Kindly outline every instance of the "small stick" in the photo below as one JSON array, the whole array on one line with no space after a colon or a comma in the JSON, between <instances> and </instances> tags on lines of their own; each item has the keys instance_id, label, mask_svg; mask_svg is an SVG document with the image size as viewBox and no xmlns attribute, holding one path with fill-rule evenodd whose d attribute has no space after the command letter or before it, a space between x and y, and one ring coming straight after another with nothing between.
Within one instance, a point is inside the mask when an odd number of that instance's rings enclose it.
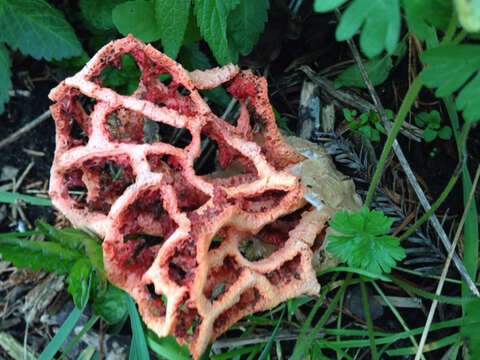
<instances>
[{"instance_id":1,"label":"small stick","mask_svg":"<svg viewBox=\"0 0 480 360\"><path fill-rule=\"evenodd\" d=\"M51 114L50 110L47 110L35 119L30 122L0 142L0 149L13 142L32 129L37 126L45 120L49 118Z\"/></svg>"},{"instance_id":2,"label":"small stick","mask_svg":"<svg viewBox=\"0 0 480 360\"><path fill-rule=\"evenodd\" d=\"M441 277L437 286L436 295L440 295L442 291L443 287L447 274L450 263L454 254L454 252L464 225L468 211L471 205L474 193L477 186L480 175L480 166L478 166L476 173L463 214L454 237L453 243L451 247L444 265L442 272ZM435 311L438 304L438 302L435 298L432 303L427 319L418 349L416 355L415 360L418 360L421 356Z\"/></svg>"}]
</instances>

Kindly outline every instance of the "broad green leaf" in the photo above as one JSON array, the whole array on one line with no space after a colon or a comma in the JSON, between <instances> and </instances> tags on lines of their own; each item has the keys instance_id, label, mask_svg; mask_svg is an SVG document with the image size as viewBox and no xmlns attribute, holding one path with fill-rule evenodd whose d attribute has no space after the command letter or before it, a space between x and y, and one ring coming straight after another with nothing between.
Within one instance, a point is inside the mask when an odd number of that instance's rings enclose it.
<instances>
[{"instance_id":1,"label":"broad green leaf","mask_svg":"<svg viewBox=\"0 0 480 360\"><path fill-rule=\"evenodd\" d=\"M154 4L152 1L138 0L121 3L114 8L112 15L113 22L120 33L126 36L130 33L134 36L145 42L152 42L160 39L161 35L160 28L156 22Z\"/></svg>"},{"instance_id":2,"label":"broad green leaf","mask_svg":"<svg viewBox=\"0 0 480 360\"><path fill-rule=\"evenodd\" d=\"M109 283L105 292L98 289L98 283L95 282L93 288L93 298L92 307L96 314L100 315L104 320L110 323L117 323L125 317L127 312L127 296L125 292Z\"/></svg>"},{"instance_id":3,"label":"broad green leaf","mask_svg":"<svg viewBox=\"0 0 480 360\"><path fill-rule=\"evenodd\" d=\"M109 30L115 27L112 19L112 12L115 7L126 0L79 0L78 4L82 14L83 18L94 30L99 31Z\"/></svg>"},{"instance_id":4,"label":"broad green leaf","mask_svg":"<svg viewBox=\"0 0 480 360\"><path fill-rule=\"evenodd\" d=\"M461 88L456 100L456 106L458 110L462 110L464 119L468 122L474 122L480 120L480 108L478 105L480 102L480 76L478 72L480 69L480 45L466 44L459 45L450 45L442 46L428 50L422 53L421 58L427 65L422 72L421 75L425 83L428 87L437 88L435 95L438 97L443 97L448 95Z\"/></svg>"},{"instance_id":5,"label":"broad green leaf","mask_svg":"<svg viewBox=\"0 0 480 360\"><path fill-rule=\"evenodd\" d=\"M189 17L183 40L183 45L185 45L193 43L198 41L202 39L200 32L193 10L193 7L190 7L189 13Z\"/></svg>"},{"instance_id":6,"label":"broad green leaf","mask_svg":"<svg viewBox=\"0 0 480 360\"><path fill-rule=\"evenodd\" d=\"M460 23L466 31L471 32L476 32L480 31L480 0L454 0L455 5L459 20Z\"/></svg>"},{"instance_id":7,"label":"broad green leaf","mask_svg":"<svg viewBox=\"0 0 480 360\"><path fill-rule=\"evenodd\" d=\"M177 342L175 338L171 335L165 336L167 337L160 338L152 331L148 329L146 336L147 343L150 349L160 356L167 359L190 360L190 353L186 345L180 346Z\"/></svg>"},{"instance_id":8,"label":"broad green leaf","mask_svg":"<svg viewBox=\"0 0 480 360\"><path fill-rule=\"evenodd\" d=\"M314 5L314 10L318 12L327 12L333 10L338 7L344 4L347 0L315 0Z\"/></svg>"},{"instance_id":9,"label":"broad green leaf","mask_svg":"<svg viewBox=\"0 0 480 360\"><path fill-rule=\"evenodd\" d=\"M10 56L8 50L4 44L0 43L0 115L4 110L4 104L8 102L9 96L8 92L12 89L11 72L11 61Z\"/></svg>"},{"instance_id":10,"label":"broad green leaf","mask_svg":"<svg viewBox=\"0 0 480 360\"><path fill-rule=\"evenodd\" d=\"M397 45L399 37L401 21L401 15L398 0L353 0L341 16L340 22L336 30L336 37L338 41L348 40L352 37L362 28L360 36L360 46L365 55L371 58L377 56L385 49L389 53L393 53Z\"/></svg>"},{"instance_id":11,"label":"broad green leaf","mask_svg":"<svg viewBox=\"0 0 480 360\"><path fill-rule=\"evenodd\" d=\"M248 55L258 41L260 34L263 32L265 23L269 17L267 13L269 6L269 0L258 0L254 1L250 0L241 0L240 4L229 14L228 21L228 34L238 52L243 55Z\"/></svg>"},{"instance_id":12,"label":"broad green leaf","mask_svg":"<svg viewBox=\"0 0 480 360\"><path fill-rule=\"evenodd\" d=\"M445 30L452 15L452 4L451 0L431 0L427 1L423 0L402 0L402 5L405 11L406 20L409 30L415 34L422 41L427 39L432 34L431 27L432 26L439 30Z\"/></svg>"},{"instance_id":13,"label":"broad green leaf","mask_svg":"<svg viewBox=\"0 0 480 360\"><path fill-rule=\"evenodd\" d=\"M65 248L59 244L45 241L35 241L10 237L2 237L0 240L0 255L3 260L12 262L16 267L26 267L32 270L38 270L43 269L47 272L55 271L59 274L64 274L70 271L76 260L82 257L79 252Z\"/></svg>"},{"instance_id":14,"label":"broad green leaf","mask_svg":"<svg viewBox=\"0 0 480 360\"><path fill-rule=\"evenodd\" d=\"M231 59L227 37L227 19L230 12L238 5L240 0L194 0L194 10L199 28L202 35L209 45L217 61L222 65L228 63Z\"/></svg>"},{"instance_id":15,"label":"broad green leaf","mask_svg":"<svg viewBox=\"0 0 480 360\"><path fill-rule=\"evenodd\" d=\"M160 29L161 40L164 53L173 59L177 57L178 53L183 41L189 18L189 14L191 6L191 0L176 0L173 4L171 0L154 0L156 21Z\"/></svg>"},{"instance_id":16,"label":"broad green leaf","mask_svg":"<svg viewBox=\"0 0 480 360\"><path fill-rule=\"evenodd\" d=\"M393 66L392 60L391 56L386 55L384 57L372 59L364 63L365 68L374 86L381 84L388 78L389 73ZM357 65L351 65L335 79L334 85L337 89L342 86L351 86L363 88L367 88L366 87Z\"/></svg>"},{"instance_id":17,"label":"broad green leaf","mask_svg":"<svg viewBox=\"0 0 480 360\"><path fill-rule=\"evenodd\" d=\"M188 70L191 71L195 69L203 70L208 69L212 67L208 58L199 48L198 43L191 43L193 44L184 45L181 50L179 58L184 67ZM205 90L201 90L201 93L210 100L215 103L221 106L226 107L229 103L231 98L222 86L217 87L212 89Z\"/></svg>"},{"instance_id":18,"label":"broad green leaf","mask_svg":"<svg viewBox=\"0 0 480 360\"><path fill-rule=\"evenodd\" d=\"M381 211L373 210L363 207L361 212L337 212L334 216L334 220L329 221L330 226L335 230L346 235L328 235L329 242L327 246L327 251L331 252L335 257L339 257L350 266L364 269L375 274L388 273L397 262L405 257L404 249L399 245L399 238L392 236L380 234L388 232L393 221L393 219L386 217Z\"/></svg>"},{"instance_id":19,"label":"broad green leaf","mask_svg":"<svg viewBox=\"0 0 480 360\"><path fill-rule=\"evenodd\" d=\"M476 298L469 301L465 306L465 314L463 319L463 323L460 329L460 333L462 337L468 339L468 347L470 350L470 359L480 359L480 299Z\"/></svg>"},{"instance_id":20,"label":"broad green leaf","mask_svg":"<svg viewBox=\"0 0 480 360\"><path fill-rule=\"evenodd\" d=\"M0 0L0 42L4 41L14 50L20 50L22 53L30 55L36 59L43 58L47 60L65 58L82 55L82 47L69 23L66 20L63 14L43 0Z\"/></svg>"},{"instance_id":21,"label":"broad green leaf","mask_svg":"<svg viewBox=\"0 0 480 360\"><path fill-rule=\"evenodd\" d=\"M90 283L92 271L93 270L92 265L87 258L80 258L75 262L69 275L67 279L68 286L67 291L72 295L74 303L77 308L82 309L86 304L88 300L90 291Z\"/></svg>"}]
</instances>

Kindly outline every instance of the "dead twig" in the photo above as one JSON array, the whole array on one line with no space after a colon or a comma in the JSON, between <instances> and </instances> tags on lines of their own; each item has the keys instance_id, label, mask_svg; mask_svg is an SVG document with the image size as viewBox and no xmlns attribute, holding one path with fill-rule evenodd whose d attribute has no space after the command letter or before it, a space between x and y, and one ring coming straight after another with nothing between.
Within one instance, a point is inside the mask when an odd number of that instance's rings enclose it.
<instances>
[{"instance_id":1,"label":"dead twig","mask_svg":"<svg viewBox=\"0 0 480 360\"><path fill-rule=\"evenodd\" d=\"M13 142L29 131L34 128L47 119L51 116L51 114L50 110L47 110L35 119L31 121L21 128L0 142L0 149Z\"/></svg>"},{"instance_id":2,"label":"dead twig","mask_svg":"<svg viewBox=\"0 0 480 360\"><path fill-rule=\"evenodd\" d=\"M478 166L476 173L468 198L463 214L454 237L453 243L447 257L436 291L436 295L440 295L442 291L443 287L452 258L454 254L454 251L459 239L470 207L474 196L475 190L477 186L480 175L480 166ZM415 360L419 359L421 355L426 341L436 308L439 302L435 299L432 303L430 309L420 342L416 355Z\"/></svg>"}]
</instances>

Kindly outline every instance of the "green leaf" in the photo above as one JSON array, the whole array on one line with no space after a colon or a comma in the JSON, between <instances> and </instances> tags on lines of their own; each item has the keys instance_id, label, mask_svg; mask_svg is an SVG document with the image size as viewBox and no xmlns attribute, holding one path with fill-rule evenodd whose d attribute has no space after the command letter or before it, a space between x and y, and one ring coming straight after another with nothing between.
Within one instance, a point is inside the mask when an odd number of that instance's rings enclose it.
<instances>
[{"instance_id":1,"label":"green leaf","mask_svg":"<svg viewBox=\"0 0 480 360\"><path fill-rule=\"evenodd\" d=\"M82 14L83 18L94 30L99 31L104 31L109 30L114 28L114 24L112 18L112 12L115 7L125 1L123 0L79 0L78 4Z\"/></svg>"},{"instance_id":2,"label":"green leaf","mask_svg":"<svg viewBox=\"0 0 480 360\"><path fill-rule=\"evenodd\" d=\"M480 76L478 72L480 69L480 45L466 44L459 45L445 45L422 52L421 60L427 64L421 74L427 87L437 88L435 95L438 97L443 97L448 95L461 88L456 100L456 106L458 110L462 110L464 118L466 121L471 123L480 120L480 108L477 103L480 103Z\"/></svg>"},{"instance_id":3,"label":"green leaf","mask_svg":"<svg viewBox=\"0 0 480 360\"><path fill-rule=\"evenodd\" d=\"M396 236L380 235L390 230L393 219L387 217L380 211L373 210L363 207L361 212L348 213L347 211L335 213L334 220L329 221L330 226L335 230L346 235L328 235L328 240L327 251L331 252L334 256L339 257L350 266L360 268L376 274L380 274L384 272L388 273L396 262L404 258L405 254L403 249L399 244L399 240Z\"/></svg>"},{"instance_id":4,"label":"green leaf","mask_svg":"<svg viewBox=\"0 0 480 360\"><path fill-rule=\"evenodd\" d=\"M269 0L258 0L254 1L250 0L242 0L238 6L229 14L228 21L228 27L227 31L237 51L244 56L249 54L252 50L254 46L258 41L260 34L263 32L265 23L269 17L267 13L269 6Z\"/></svg>"},{"instance_id":5,"label":"green leaf","mask_svg":"<svg viewBox=\"0 0 480 360\"><path fill-rule=\"evenodd\" d=\"M156 21L160 29L160 35L164 53L173 59L177 57L178 53L183 41L189 18L189 14L191 6L191 0L176 0L173 4L171 0L154 0L155 14Z\"/></svg>"},{"instance_id":6,"label":"green leaf","mask_svg":"<svg viewBox=\"0 0 480 360\"><path fill-rule=\"evenodd\" d=\"M38 270L43 269L47 272L55 271L59 274L64 274L69 272L76 260L82 257L80 253L74 250L67 249L56 243L44 241L35 241L11 237L0 237L0 250L1 258L6 261L11 261L16 267L27 267L33 270Z\"/></svg>"},{"instance_id":7,"label":"green leaf","mask_svg":"<svg viewBox=\"0 0 480 360\"><path fill-rule=\"evenodd\" d=\"M82 52L82 48L72 28L61 12L53 7L43 0L0 0L0 27L2 30L0 33L0 42L5 41L12 49L21 51L22 53L30 55L36 59L43 58L47 60L66 58L75 56L79 56Z\"/></svg>"},{"instance_id":8,"label":"green leaf","mask_svg":"<svg viewBox=\"0 0 480 360\"><path fill-rule=\"evenodd\" d=\"M424 141L429 142L434 141L437 135L437 131L432 129L429 127L428 127L423 130Z\"/></svg>"},{"instance_id":9,"label":"green leaf","mask_svg":"<svg viewBox=\"0 0 480 360\"><path fill-rule=\"evenodd\" d=\"M152 330L148 330L146 335L147 337L147 343L150 349L160 356L167 359L190 360L190 354L187 345L180 346L177 342L175 338L171 335L161 338L158 337Z\"/></svg>"},{"instance_id":10,"label":"green leaf","mask_svg":"<svg viewBox=\"0 0 480 360\"><path fill-rule=\"evenodd\" d=\"M465 304L465 314L463 319L463 323L460 329L460 333L462 337L468 340L468 346L470 350L470 359L480 359L480 298L476 298L471 300Z\"/></svg>"},{"instance_id":11,"label":"green leaf","mask_svg":"<svg viewBox=\"0 0 480 360\"><path fill-rule=\"evenodd\" d=\"M398 0L353 0L341 16L340 22L336 30L336 37L338 41L348 40L352 37L362 28L360 36L360 46L365 55L371 58L377 56L385 49L389 53L393 53L396 47L399 38L401 21L401 15Z\"/></svg>"},{"instance_id":12,"label":"green leaf","mask_svg":"<svg viewBox=\"0 0 480 360\"><path fill-rule=\"evenodd\" d=\"M193 12L193 7L190 7L188 21L184 36L183 43L183 45L185 45L193 43L198 41L201 40L201 36L199 27L198 27L195 16Z\"/></svg>"},{"instance_id":13,"label":"green leaf","mask_svg":"<svg viewBox=\"0 0 480 360\"><path fill-rule=\"evenodd\" d=\"M152 1L138 0L123 3L116 6L113 11L112 16L113 21L119 32L126 36L130 33L134 36L145 42L152 42L160 39L161 35L160 27L158 25L155 18L155 13L154 4Z\"/></svg>"},{"instance_id":14,"label":"green leaf","mask_svg":"<svg viewBox=\"0 0 480 360\"><path fill-rule=\"evenodd\" d=\"M9 91L12 90L11 71L10 66L11 68L11 61L10 56L8 50L4 44L0 43L0 114L4 112L4 104L8 102L9 98Z\"/></svg>"},{"instance_id":15,"label":"green leaf","mask_svg":"<svg viewBox=\"0 0 480 360\"><path fill-rule=\"evenodd\" d=\"M67 291L72 295L75 306L80 309L83 309L87 302L89 297L91 276L93 268L91 262L86 258L79 258L74 264L72 268L71 272L66 281L68 285Z\"/></svg>"},{"instance_id":16,"label":"green leaf","mask_svg":"<svg viewBox=\"0 0 480 360\"><path fill-rule=\"evenodd\" d=\"M0 191L0 202L3 203L13 203L20 199L28 203L33 205L46 206L52 206L52 204L50 200L33 196L25 195L18 193L2 191Z\"/></svg>"},{"instance_id":17,"label":"green leaf","mask_svg":"<svg viewBox=\"0 0 480 360\"><path fill-rule=\"evenodd\" d=\"M452 129L448 126L443 126L438 132L438 137L444 140L448 140L451 139L452 135Z\"/></svg>"},{"instance_id":18,"label":"green leaf","mask_svg":"<svg viewBox=\"0 0 480 360\"><path fill-rule=\"evenodd\" d=\"M387 56L372 59L364 63L365 68L374 86L381 84L387 79L391 69L392 69L393 65L391 56ZM367 88L366 87L357 65L350 66L337 77L334 82L335 89L343 86L351 86L363 88Z\"/></svg>"},{"instance_id":19,"label":"green leaf","mask_svg":"<svg viewBox=\"0 0 480 360\"><path fill-rule=\"evenodd\" d=\"M97 288L97 283L95 282L93 289L93 298L92 307L96 314L101 316L106 321L110 323L116 323L123 319L126 315L128 306L127 303L127 296L125 292L109 283L108 284L106 291L103 292Z\"/></svg>"},{"instance_id":20,"label":"green leaf","mask_svg":"<svg viewBox=\"0 0 480 360\"><path fill-rule=\"evenodd\" d=\"M419 39L423 41L430 37L432 33L431 26L433 26L439 30L445 30L447 27L452 15L452 4L451 0L431 0L427 1L423 0L402 0L402 6L405 11L406 20L409 30L415 34Z\"/></svg>"},{"instance_id":21,"label":"green leaf","mask_svg":"<svg viewBox=\"0 0 480 360\"><path fill-rule=\"evenodd\" d=\"M135 303L131 297L126 293L128 308L128 313L129 313L132 331L132 341L130 347L129 360L149 360L149 356L144 333L142 325Z\"/></svg>"},{"instance_id":22,"label":"green leaf","mask_svg":"<svg viewBox=\"0 0 480 360\"><path fill-rule=\"evenodd\" d=\"M315 0L314 6L314 10L318 12L327 12L333 10L338 7L344 4L347 0Z\"/></svg>"},{"instance_id":23,"label":"green leaf","mask_svg":"<svg viewBox=\"0 0 480 360\"><path fill-rule=\"evenodd\" d=\"M67 338L80 318L82 314L83 310L79 309L75 307L71 312L60 328L58 330L55 336L51 340L46 347L42 352L38 358L38 360L49 360L53 359L55 355Z\"/></svg>"},{"instance_id":24,"label":"green leaf","mask_svg":"<svg viewBox=\"0 0 480 360\"><path fill-rule=\"evenodd\" d=\"M259 360L263 360L267 358L268 357L269 359L270 350L276 335L279 330L285 311L285 307L284 306L282 312L272 333L270 337L258 359Z\"/></svg>"},{"instance_id":25,"label":"green leaf","mask_svg":"<svg viewBox=\"0 0 480 360\"><path fill-rule=\"evenodd\" d=\"M459 21L465 30L469 32L476 32L480 31L480 0L455 0L454 2L458 15Z\"/></svg>"},{"instance_id":26,"label":"green leaf","mask_svg":"<svg viewBox=\"0 0 480 360\"><path fill-rule=\"evenodd\" d=\"M200 31L203 37L209 45L217 61L222 65L223 65L231 61L231 55L229 49L227 38L227 22L228 14L238 5L240 0L194 0L194 11Z\"/></svg>"}]
</instances>

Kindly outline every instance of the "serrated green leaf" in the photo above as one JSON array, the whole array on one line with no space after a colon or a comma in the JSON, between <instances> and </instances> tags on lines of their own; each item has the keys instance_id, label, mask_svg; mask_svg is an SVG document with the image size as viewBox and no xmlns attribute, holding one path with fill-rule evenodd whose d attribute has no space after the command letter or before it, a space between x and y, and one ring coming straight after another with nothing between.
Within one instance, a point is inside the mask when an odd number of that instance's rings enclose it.
<instances>
[{"instance_id":1,"label":"serrated green leaf","mask_svg":"<svg viewBox=\"0 0 480 360\"><path fill-rule=\"evenodd\" d=\"M0 255L3 260L12 262L16 267L26 267L32 270L38 270L43 269L47 272L55 271L59 274L64 274L69 272L76 260L82 257L82 254L74 250L67 249L56 243L44 241L35 241L11 237L2 237L0 240Z\"/></svg>"},{"instance_id":2,"label":"serrated green leaf","mask_svg":"<svg viewBox=\"0 0 480 360\"><path fill-rule=\"evenodd\" d=\"M427 1L423 0L403 0L402 5L405 11L406 20L409 30L415 34L420 40L424 41L432 35L431 26L433 26L439 30L443 30L447 27L452 15L452 2L449 0L431 0Z\"/></svg>"},{"instance_id":3,"label":"serrated green leaf","mask_svg":"<svg viewBox=\"0 0 480 360\"><path fill-rule=\"evenodd\" d=\"M197 24L195 16L193 11L193 7L190 7L188 21L184 36L183 43L183 45L185 45L193 43L198 41L202 39L201 38L200 30Z\"/></svg>"},{"instance_id":4,"label":"serrated green leaf","mask_svg":"<svg viewBox=\"0 0 480 360\"><path fill-rule=\"evenodd\" d=\"M11 68L11 61L10 56L8 50L5 45L0 43L0 114L4 113L4 104L8 102L9 98L9 91L12 90L11 71L10 66Z\"/></svg>"},{"instance_id":5,"label":"serrated green leaf","mask_svg":"<svg viewBox=\"0 0 480 360\"><path fill-rule=\"evenodd\" d=\"M75 306L80 309L83 309L87 302L89 297L91 276L93 268L91 262L86 258L80 258L75 262L69 275L66 281L68 285L67 291L72 295Z\"/></svg>"},{"instance_id":6,"label":"serrated green leaf","mask_svg":"<svg viewBox=\"0 0 480 360\"><path fill-rule=\"evenodd\" d=\"M78 4L82 14L83 18L94 30L99 31L111 30L114 26L112 18L112 12L115 7L126 0L79 0Z\"/></svg>"},{"instance_id":7,"label":"serrated green leaf","mask_svg":"<svg viewBox=\"0 0 480 360\"><path fill-rule=\"evenodd\" d=\"M140 0L136 0L132 1L128 1L118 5L114 9L112 15L112 20L119 32L126 36L131 33L133 36L138 38L145 42L152 42L160 39L161 35L160 27L158 25L155 18L155 14L154 3L150 1Z\"/></svg>"},{"instance_id":8,"label":"serrated green leaf","mask_svg":"<svg viewBox=\"0 0 480 360\"><path fill-rule=\"evenodd\" d=\"M36 59L43 58L47 60L66 58L75 56L79 56L82 52L82 47L69 23L66 20L63 14L43 0L0 0L0 42L4 41L14 50L19 49L22 53L30 55Z\"/></svg>"},{"instance_id":9,"label":"serrated green leaf","mask_svg":"<svg viewBox=\"0 0 480 360\"><path fill-rule=\"evenodd\" d=\"M228 14L238 5L240 0L194 0L194 11L200 31L203 37L209 45L217 61L222 65L223 65L231 61L231 56L227 39L227 22Z\"/></svg>"},{"instance_id":10,"label":"serrated green leaf","mask_svg":"<svg viewBox=\"0 0 480 360\"><path fill-rule=\"evenodd\" d=\"M101 316L106 321L110 323L116 323L123 319L126 315L128 307L127 306L127 297L125 292L109 283L106 290L102 291L98 289L97 282L93 288L93 296L92 307L96 314Z\"/></svg>"},{"instance_id":11,"label":"serrated green leaf","mask_svg":"<svg viewBox=\"0 0 480 360\"><path fill-rule=\"evenodd\" d=\"M154 0L156 22L160 28L161 40L163 47L163 52L173 59L177 57L178 53L183 41L189 18L189 14L191 6L191 0L176 0L173 4L171 0Z\"/></svg>"},{"instance_id":12,"label":"serrated green leaf","mask_svg":"<svg viewBox=\"0 0 480 360\"><path fill-rule=\"evenodd\" d=\"M465 120L470 123L480 120L480 107L477 106L480 101L480 75L477 73L480 68L480 45L462 44L460 45L449 45L437 47L423 52L421 56L422 61L429 65L424 68L421 75L427 87L437 88L435 95L438 97L444 97L459 89L463 86L456 99L456 105L458 110L463 110L463 115Z\"/></svg>"},{"instance_id":13,"label":"serrated green leaf","mask_svg":"<svg viewBox=\"0 0 480 360\"><path fill-rule=\"evenodd\" d=\"M254 46L258 41L260 34L263 32L265 23L269 17L267 13L269 6L269 0L258 0L254 1L250 0L242 0L238 6L229 14L228 21L228 34L238 52L243 55L248 55L252 50Z\"/></svg>"},{"instance_id":14,"label":"serrated green leaf","mask_svg":"<svg viewBox=\"0 0 480 360\"><path fill-rule=\"evenodd\" d=\"M362 28L360 36L360 46L365 55L371 58L377 56L385 49L390 53L394 51L397 45L400 33L401 17L398 0L353 0L341 16L340 22L336 30L336 37L338 41L348 40L352 37Z\"/></svg>"},{"instance_id":15,"label":"serrated green leaf","mask_svg":"<svg viewBox=\"0 0 480 360\"><path fill-rule=\"evenodd\" d=\"M471 32L476 32L480 31L480 0L455 0L454 2L460 23L466 31Z\"/></svg>"},{"instance_id":16,"label":"serrated green leaf","mask_svg":"<svg viewBox=\"0 0 480 360\"><path fill-rule=\"evenodd\" d=\"M364 65L367 72L374 86L381 84L387 79L391 69L392 69L393 65L391 56L386 55L386 56L379 58L375 58L365 62ZM363 88L367 88L364 82L357 65L352 65L344 71L335 79L334 84L335 88L338 88L342 86L351 86Z\"/></svg>"},{"instance_id":17,"label":"serrated green leaf","mask_svg":"<svg viewBox=\"0 0 480 360\"><path fill-rule=\"evenodd\" d=\"M181 50L179 57L181 62L186 69L190 71L196 69L203 70L208 69L212 67L208 58L199 48L198 43L191 43L193 44L184 45ZM215 103L221 106L226 107L229 103L231 98L222 86L217 87L212 89L205 90L201 90L201 93L206 97Z\"/></svg>"},{"instance_id":18,"label":"serrated green leaf","mask_svg":"<svg viewBox=\"0 0 480 360\"><path fill-rule=\"evenodd\" d=\"M378 236L389 230L393 220L387 217L380 211L373 210L371 211L365 207L359 212L347 213L349 212L336 213L333 220L329 222L330 226L335 230L346 235L338 235L332 234L328 235L328 240L327 251L331 252L335 257L339 257L350 266L364 269L373 273L380 274L383 272L390 272L391 268L398 261L404 258L405 254L403 249L399 244L399 238L387 235Z\"/></svg>"},{"instance_id":19,"label":"serrated green leaf","mask_svg":"<svg viewBox=\"0 0 480 360\"><path fill-rule=\"evenodd\" d=\"M344 4L347 0L315 0L314 6L314 10L318 12L327 12L332 10Z\"/></svg>"}]
</instances>

